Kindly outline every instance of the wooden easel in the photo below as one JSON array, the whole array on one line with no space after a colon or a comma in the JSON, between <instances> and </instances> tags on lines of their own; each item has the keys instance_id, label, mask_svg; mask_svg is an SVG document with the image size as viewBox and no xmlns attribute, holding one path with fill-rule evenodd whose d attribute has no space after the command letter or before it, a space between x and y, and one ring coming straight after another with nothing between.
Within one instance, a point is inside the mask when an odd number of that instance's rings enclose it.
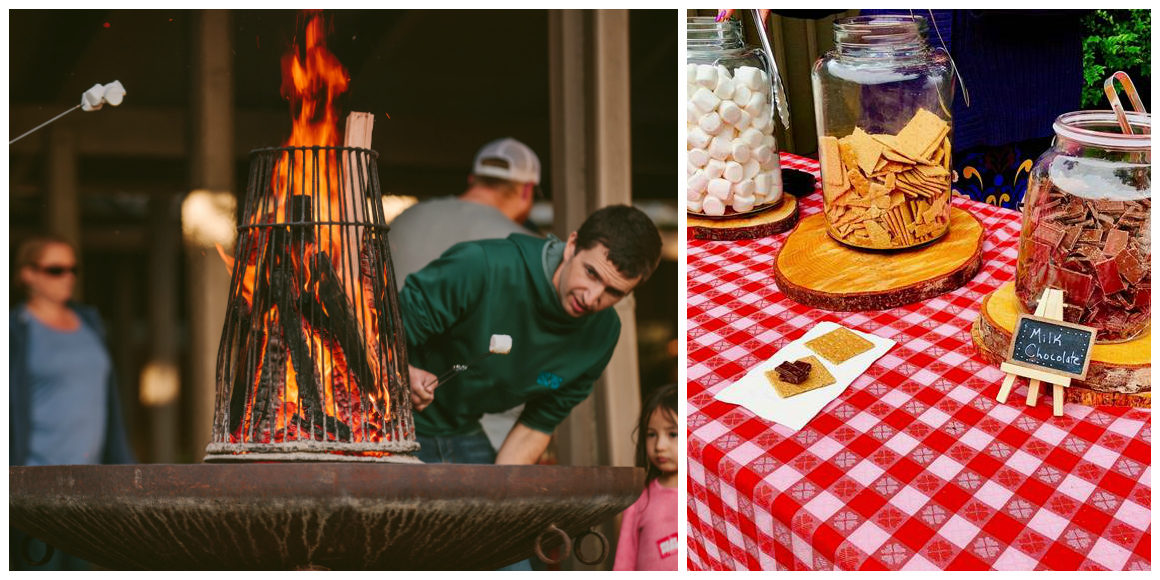
<instances>
[{"instance_id":1,"label":"wooden easel","mask_svg":"<svg viewBox=\"0 0 1160 580\"><path fill-rule=\"evenodd\" d=\"M996 398L998 402L1005 403L1014 384L1016 376L1022 376L1030 379L1026 402L1027 406L1036 406L1040 384L1046 382L1052 385L1053 415L1062 416L1063 412L1064 388L1070 386L1071 378L1046 371L1019 366L1004 362L1000 368L1006 375ZM1040 297L1034 316L1049 319L1063 321L1063 291L1055 288L1047 288ZM1015 336L1011 339L1014 343Z\"/></svg>"}]
</instances>

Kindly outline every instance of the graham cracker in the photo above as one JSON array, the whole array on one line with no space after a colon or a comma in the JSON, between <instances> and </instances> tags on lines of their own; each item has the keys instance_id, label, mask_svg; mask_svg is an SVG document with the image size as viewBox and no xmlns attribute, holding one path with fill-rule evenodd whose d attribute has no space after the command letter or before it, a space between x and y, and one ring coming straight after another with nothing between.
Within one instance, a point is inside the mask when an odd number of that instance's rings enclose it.
<instances>
[{"instance_id":1,"label":"graham cracker","mask_svg":"<svg viewBox=\"0 0 1160 580\"><path fill-rule=\"evenodd\" d=\"M874 344L845 328L838 328L830 332L806 342L806 346L834 364L841 364L856 356L872 349Z\"/></svg>"},{"instance_id":2,"label":"graham cracker","mask_svg":"<svg viewBox=\"0 0 1160 580\"><path fill-rule=\"evenodd\" d=\"M767 379L781 398L786 398L831 385L836 382L834 378L820 361L815 356L808 356L798 360L809 363L811 367L810 374L806 381L800 384L793 384L782 381L775 370L768 370L764 373Z\"/></svg>"}]
</instances>

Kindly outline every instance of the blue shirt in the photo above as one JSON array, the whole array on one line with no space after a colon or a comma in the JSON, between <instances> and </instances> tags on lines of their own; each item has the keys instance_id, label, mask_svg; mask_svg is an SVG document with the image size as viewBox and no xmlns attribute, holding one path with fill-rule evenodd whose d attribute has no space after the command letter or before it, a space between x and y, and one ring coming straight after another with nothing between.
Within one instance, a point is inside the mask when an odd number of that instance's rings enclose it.
<instances>
[{"instance_id":1,"label":"blue shirt","mask_svg":"<svg viewBox=\"0 0 1160 580\"><path fill-rule=\"evenodd\" d=\"M99 336L83 323L76 331L61 331L48 327L25 310L23 314L28 323L28 376L31 395L31 433L27 465L101 464L107 421L107 378L111 370L111 361Z\"/></svg>"}]
</instances>

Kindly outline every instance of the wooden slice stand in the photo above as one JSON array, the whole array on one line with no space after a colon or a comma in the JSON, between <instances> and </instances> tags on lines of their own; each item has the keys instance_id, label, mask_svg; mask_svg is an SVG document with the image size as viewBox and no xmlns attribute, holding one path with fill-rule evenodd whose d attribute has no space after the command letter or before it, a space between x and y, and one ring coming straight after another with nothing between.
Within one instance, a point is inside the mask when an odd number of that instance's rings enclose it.
<instances>
[{"instance_id":1,"label":"wooden slice stand","mask_svg":"<svg viewBox=\"0 0 1160 580\"><path fill-rule=\"evenodd\" d=\"M984 230L982 225L971 213L952 207L950 229L944 237L924 247L897 251L874 251L853 249L834 240L827 234L824 214L816 214L802 220L789 236L775 260L774 275L780 290L793 300L812 307L833 311L859 311L888 309L934 297L958 288L973 278L981 266Z\"/></svg>"},{"instance_id":2,"label":"wooden slice stand","mask_svg":"<svg viewBox=\"0 0 1160 580\"><path fill-rule=\"evenodd\" d=\"M770 236L790 230L797 222L799 214L797 198L785 192L779 205L771 209L753 214L744 214L733 217L708 218L689 214L686 221L693 239L721 241L751 239Z\"/></svg>"},{"instance_id":3,"label":"wooden slice stand","mask_svg":"<svg viewBox=\"0 0 1160 580\"><path fill-rule=\"evenodd\" d=\"M1073 380L1066 390L1066 402L1090 405L1108 405L1150 408L1150 327L1142 336L1132 341L1113 344L1096 344L1092 350L1091 361L1086 378L1082 380ZM978 319L971 328L972 336L981 356L991 364L1002 364L1008 351L1012 333L1020 313L1013 283L1008 283L983 299Z\"/></svg>"}]
</instances>

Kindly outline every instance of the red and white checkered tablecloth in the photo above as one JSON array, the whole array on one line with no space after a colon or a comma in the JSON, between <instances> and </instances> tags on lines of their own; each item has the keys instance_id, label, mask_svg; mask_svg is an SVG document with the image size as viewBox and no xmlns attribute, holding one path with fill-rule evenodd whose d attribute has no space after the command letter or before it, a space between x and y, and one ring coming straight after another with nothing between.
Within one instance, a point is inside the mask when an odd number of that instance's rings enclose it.
<instances>
[{"instance_id":1,"label":"red and white checkered tablecloth","mask_svg":"<svg viewBox=\"0 0 1160 580\"><path fill-rule=\"evenodd\" d=\"M688 241L688 561L690 569L857 569L1150 570L1150 411L1138 409L1065 405L1063 417L1052 417L1049 398L1032 409L1023 405L1025 383L1003 405L994 401L1003 373L976 356L969 330L983 297L1014 277L1020 219L1019 213L957 198L953 203L978 215L987 230L983 268L973 281L958 290L924 302L879 312L835 313L805 307L786 298L773 282L772 263L786 235L740 242ZM898 344L799 432L761 419L743 407L714 400L713 395L823 319L892 339ZM783 166L819 173L816 161L783 153ZM802 199L803 216L821 211L820 192Z\"/></svg>"}]
</instances>

